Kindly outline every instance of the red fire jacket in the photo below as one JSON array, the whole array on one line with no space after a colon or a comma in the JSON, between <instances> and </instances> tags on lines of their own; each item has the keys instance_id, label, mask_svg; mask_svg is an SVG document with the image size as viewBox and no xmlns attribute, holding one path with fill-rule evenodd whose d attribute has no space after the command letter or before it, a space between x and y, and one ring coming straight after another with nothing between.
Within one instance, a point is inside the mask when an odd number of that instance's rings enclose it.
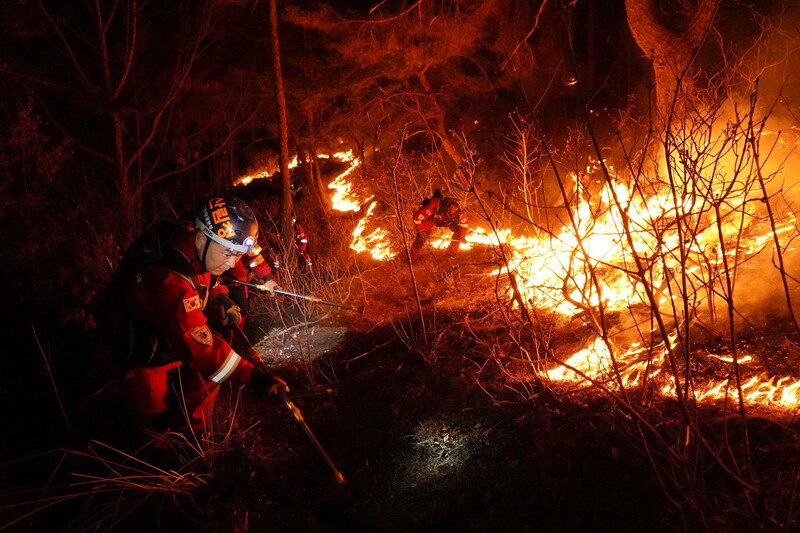
<instances>
[{"instance_id":1,"label":"red fire jacket","mask_svg":"<svg viewBox=\"0 0 800 533\"><path fill-rule=\"evenodd\" d=\"M312 266L312 259L307 251L308 241L306 233L304 229L299 222L295 222L294 226L295 232L295 243L298 254L308 267Z\"/></svg>"},{"instance_id":2,"label":"red fire jacket","mask_svg":"<svg viewBox=\"0 0 800 533\"><path fill-rule=\"evenodd\" d=\"M166 341L167 347L161 358L163 363L167 363L170 356L193 368L206 378L218 384L229 378L246 383L250 378L254 365L240 357L223 338L210 330L204 311L206 303L220 292L227 292L226 288L211 278L210 274L202 270L194 245L195 229L183 228L174 235L171 244L190 259L194 273L194 280L159 265L146 268L136 277L130 288L128 301L132 312L156 328L161 338Z\"/></svg>"},{"instance_id":3,"label":"red fire jacket","mask_svg":"<svg viewBox=\"0 0 800 533\"><path fill-rule=\"evenodd\" d=\"M305 253L307 246L308 242L306 234L304 228L296 221L294 225L295 232L295 236L296 246L298 250L301 255Z\"/></svg>"}]
</instances>

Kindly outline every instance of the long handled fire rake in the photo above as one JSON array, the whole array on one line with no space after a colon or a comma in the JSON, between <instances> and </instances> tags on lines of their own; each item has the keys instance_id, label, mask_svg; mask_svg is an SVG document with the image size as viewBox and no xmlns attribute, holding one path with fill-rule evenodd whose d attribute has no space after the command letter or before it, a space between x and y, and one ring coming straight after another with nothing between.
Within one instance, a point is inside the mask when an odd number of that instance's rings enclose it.
<instances>
[{"instance_id":1,"label":"long handled fire rake","mask_svg":"<svg viewBox=\"0 0 800 533\"><path fill-rule=\"evenodd\" d=\"M293 403L284 390L279 389L278 394L282 402L310 440L313 446L325 462L333 474L335 479L338 484L342 485L347 482L346 478L336 466L311 429L305 420L299 408ZM247 349L249 359L265 371L269 372L260 353L249 340L238 324L233 326L233 330Z\"/></svg>"},{"instance_id":2,"label":"long handled fire rake","mask_svg":"<svg viewBox=\"0 0 800 533\"><path fill-rule=\"evenodd\" d=\"M362 312L362 309L349 306L339 303L327 301L313 296L294 293L283 290L281 289L275 288L270 291L279 294L307 300L325 305L338 307L358 312ZM266 284L258 284L232 279L226 278L226 282L229 282L254 288L266 292L270 292Z\"/></svg>"}]
</instances>

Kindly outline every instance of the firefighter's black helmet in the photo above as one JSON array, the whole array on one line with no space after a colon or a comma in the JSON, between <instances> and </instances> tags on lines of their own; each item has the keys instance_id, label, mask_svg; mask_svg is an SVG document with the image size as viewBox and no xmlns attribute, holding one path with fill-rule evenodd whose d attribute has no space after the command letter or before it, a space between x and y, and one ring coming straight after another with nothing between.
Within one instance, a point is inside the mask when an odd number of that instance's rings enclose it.
<instances>
[{"instance_id":1,"label":"firefighter's black helmet","mask_svg":"<svg viewBox=\"0 0 800 533\"><path fill-rule=\"evenodd\" d=\"M236 196L214 196L206 199L201 203L197 211L195 222L199 230L210 239L237 253L251 254L257 245L258 231L258 223L251 209Z\"/></svg>"}]
</instances>

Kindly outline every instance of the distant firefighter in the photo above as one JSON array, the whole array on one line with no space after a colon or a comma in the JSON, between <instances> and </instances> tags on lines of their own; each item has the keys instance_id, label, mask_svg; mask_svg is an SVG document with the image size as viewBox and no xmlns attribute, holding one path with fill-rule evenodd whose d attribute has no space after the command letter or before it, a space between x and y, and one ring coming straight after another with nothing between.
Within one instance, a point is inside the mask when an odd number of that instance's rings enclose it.
<instances>
[{"instance_id":1,"label":"distant firefighter","mask_svg":"<svg viewBox=\"0 0 800 533\"><path fill-rule=\"evenodd\" d=\"M422 250L428 238L430 231L435 227L447 227L453 232L450 243L446 251L446 255L455 256L460 246L461 242L469 231L468 224L468 218L459 202L452 197L444 197L437 188L431 197L424 200L418 210L412 215L416 229L416 236L411 246L411 261L415 260Z\"/></svg>"},{"instance_id":2,"label":"distant firefighter","mask_svg":"<svg viewBox=\"0 0 800 533\"><path fill-rule=\"evenodd\" d=\"M307 268L310 268L313 264L310 256L307 250L308 242L307 235L302 225L298 222L295 214L293 212L292 217L294 226L295 236L295 243L300 262Z\"/></svg>"}]
</instances>

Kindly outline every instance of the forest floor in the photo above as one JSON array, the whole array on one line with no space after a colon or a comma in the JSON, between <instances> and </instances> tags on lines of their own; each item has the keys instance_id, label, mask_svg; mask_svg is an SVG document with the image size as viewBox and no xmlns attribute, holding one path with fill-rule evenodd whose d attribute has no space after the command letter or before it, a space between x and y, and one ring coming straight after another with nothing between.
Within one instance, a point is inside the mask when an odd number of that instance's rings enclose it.
<instances>
[{"instance_id":1,"label":"forest floor","mask_svg":"<svg viewBox=\"0 0 800 533\"><path fill-rule=\"evenodd\" d=\"M486 349L465 331L466 324L477 322L487 306L468 304L470 299L490 293L475 284L492 282L488 265L441 260L441 251L414 263L420 302L434 341L421 350L410 349L421 337L415 297L406 265L400 261L362 273L366 304L362 315L338 310L327 326L316 324L306 329L280 335L273 333L258 344L261 350L293 387L290 395L348 483L338 486L331 470L279 403L256 399L246 391L241 424L259 435L248 455L264 458L246 484L251 504L240 507L242 500L234 497L228 506L252 531L360 531L369 532L443 531L602 531L633 532L668 530L670 512L642 455L617 427L607 424L614 407L602 399L574 402L528 383L523 392L487 356ZM312 359L313 365L295 363Z\"/></svg>"},{"instance_id":2,"label":"forest floor","mask_svg":"<svg viewBox=\"0 0 800 533\"><path fill-rule=\"evenodd\" d=\"M283 404L246 387L224 386L218 399L216 429L209 440L188 445L185 461L167 466L142 463L97 445L56 454L29 484L34 491L25 493L33 505L6 507L0 531L178 531L383 532L517 531L522 532L646 532L688 530L674 507L667 501L625 414L607 397L588 394L562 394L509 373L492 359L482 321L491 306L480 303L494 283L488 265L478 262L442 261L439 251L414 263L420 308L405 263L396 260L359 273L364 301L349 304L364 308L362 313L332 309L272 327L263 338L252 337L270 364L290 385L290 396L335 466L347 480L342 485ZM711 531L737 531L724 516L706 518ZM425 314L428 342L423 346L418 310ZM28 468L21 463L12 469L17 478ZM564 345L578 340L564 336Z\"/></svg>"}]
</instances>

